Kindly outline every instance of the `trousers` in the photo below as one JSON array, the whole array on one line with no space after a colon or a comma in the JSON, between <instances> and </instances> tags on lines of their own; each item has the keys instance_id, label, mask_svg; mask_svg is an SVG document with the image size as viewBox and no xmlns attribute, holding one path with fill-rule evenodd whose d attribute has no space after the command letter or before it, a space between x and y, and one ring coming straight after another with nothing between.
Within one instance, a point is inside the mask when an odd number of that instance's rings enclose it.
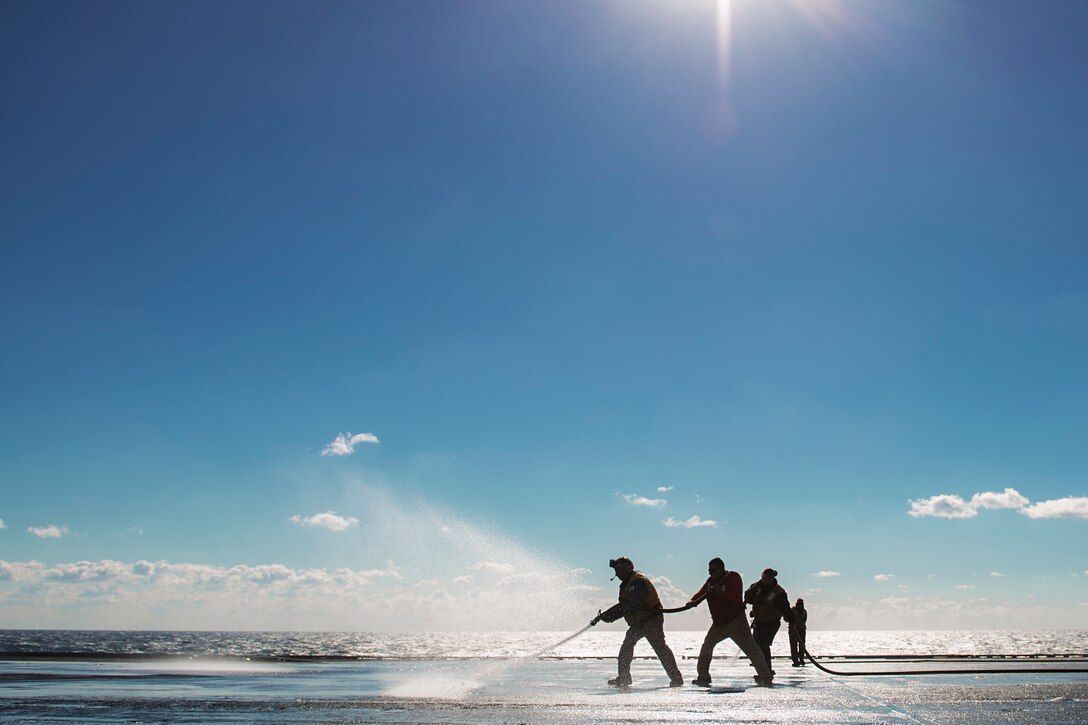
<instances>
[{"instance_id":1,"label":"trousers","mask_svg":"<svg viewBox=\"0 0 1088 725\"><path fill-rule=\"evenodd\" d=\"M806 631L804 627L798 628L792 624L789 628L789 636L791 655L794 664L804 664L805 643Z\"/></svg>"},{"instance_id":2,"label":"trousers","mask_svg":"<svg viewBox=\"0 0 1088 725\"><path fill-rule=\"evenodd\" d=\"M670 679L680 679L682 676L673 653L666 643L663 628L664 617L659 615L638 626L629 626L618 656L618 676L624 680L630 680L630 669L633 658L635 646L639 640L645 637L653 649Z\"/></svg>"},{"instance_id":3,"label":"trousers","mask_svg":"<svg viewBox=\"0 0 1088 725\"><path fill-rule=\"evenodd\" d=\"M760 648L757 644L742 613L726 624L713 623L706 635L700 651L697 666L697 672L699 680L710 681L709 669L715 646L727 638L732 639L746 655L760 677L770 677L771 673L769 664Z\"/></svg>"},{"instance_id":4,"label":"trousers","mask_svg":"<svg viewBox=\"0 0 1088 725\"><path fill-rule=\"evenodd\" d=\"M771 668L771 646L775 636L781 625L781 620L777 620L769 622L761 622L757 621L752 623L752 632L756 643L759 647L765 657L768 668Z\"/></svg>"}]
</instances>

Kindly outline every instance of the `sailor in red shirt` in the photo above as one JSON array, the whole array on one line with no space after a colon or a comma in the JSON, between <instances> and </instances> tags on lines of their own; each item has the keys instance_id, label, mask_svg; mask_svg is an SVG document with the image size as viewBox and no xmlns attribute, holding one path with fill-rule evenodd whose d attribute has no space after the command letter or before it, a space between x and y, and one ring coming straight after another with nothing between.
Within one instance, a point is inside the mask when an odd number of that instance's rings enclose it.
<instances>
[{"instance_id":1,"label":"sailor in red shirt","mask_svg":"<svg viewBox=\"0 0 1088 725\"><path fill-rule=\"evenodd\" d=\"M705 598L712 617L712 624L705 637L697 664L697 678L691 683L698 686L709 686L711 682L709 669L715 646L726 638L732 639L748 657L756 672L755 679L758 685L770 686L773 676L763 653L755 642L745 616L745 606L742 596L743 586L740 574L726 569L722 558L713 558L708 565L709 577L699 591L690 598L689 605L696 605Z\"/></svg>"}]
</instances>

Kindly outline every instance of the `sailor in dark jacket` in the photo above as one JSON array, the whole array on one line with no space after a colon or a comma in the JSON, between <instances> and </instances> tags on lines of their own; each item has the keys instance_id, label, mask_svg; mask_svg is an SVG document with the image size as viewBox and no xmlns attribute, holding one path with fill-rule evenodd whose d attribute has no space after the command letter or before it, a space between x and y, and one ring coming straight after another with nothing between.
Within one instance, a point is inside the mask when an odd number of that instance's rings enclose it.
<instances>
[{"instance_id":1,"label":"sailor in dark jacket","mask_svg":"<svg viewBox=\"0 0 1088 725\"><path fill-rule=\"evenodd\" d=\"M783 618L788 622L794 621L787 594L776 580L777 571L772 568L767 568L762 573L761 579L746 590L743 601L752 605L752 630L755 641L763 652L768 666L771 666L771 646Z\"/></svg>"},{"instance_id":2,"label":"sailor in dark jacket","mask_svg":"<svg viewBox=\"0 0 1088 725\"><path fill-rule=\"evenodd\" d=\"M625 556L610 560L609 564L621 580L618 603L602 613L594 621L614 622L623 616L629 627L618 655L618 677L609 680L609 684L618 687L628 687L632 682L630 668L636 643L644 636L652 647L670 678L670 685L676 687L683 686L683 677L678 667L673 653L666 643L663 630L663 618L661 601L652 582L643 574L635 569L630 559Z\"/></svg>"}]
</instances>

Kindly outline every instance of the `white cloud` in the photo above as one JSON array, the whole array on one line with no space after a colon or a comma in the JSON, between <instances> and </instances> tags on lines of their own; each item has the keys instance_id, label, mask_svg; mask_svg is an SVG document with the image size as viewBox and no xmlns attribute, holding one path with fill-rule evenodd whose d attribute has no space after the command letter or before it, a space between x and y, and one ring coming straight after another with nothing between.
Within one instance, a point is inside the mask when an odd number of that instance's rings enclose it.
<instances>
[{"instance_id":1,"label":"white cloud","mask_svg":"<svg viewBox=\"0 0 1088 725\"><path fill-rule=\"evenodd\" d=\"M874 576L874 580L878 582L886 582L891 580L896 575L892 574L881 573Z\"/></svg>"},{"instance_id":2,"label":"white cloud","mask_svg":"<svg viewBox=\"0 0 1088 725\"><path fill-rule=\"evenodd\" d=\"M903 604L912 601L907 597L888 597L883 599L879 600L879 603L886 606Z\"/></svg>"},{"instance_id":3,"label":"white cloud","mask_svg":"<svg viewBox=\"0 0 1088 725\"><path fill-rule=\"evenodd\" d=\"M952 519L971 518L977 516L977 509L958 495L938 495L927 498L909 501L911 507L909 512L911 516L918 517L929 516Z\"/></svg>"},{"instance_id":4,"label":"white cloud","mask_svg":"<svg viewBox=\"0 0 1088 725\"><path fill-rule=\"evenodd\" d=\"M470 567L473 570L478 571L489 572L497 574L512 574L516 571L516 567L512 564L500 562L483 561L475 564Z\"/></svg>"},{"instance_id":5,"label":"white cloud","mask_svg":"<svg viewBox=\"0 0 1088 725\"><path fill-rule=\"evenodd\" d=\"M663 507L668 502L664 499L652 499L632 493L623 496L624 500L633 505L655 507Z\"/></svg>"},{"instance_id":6,"label":"white cloud","mask_svg":"<svg viewBox=\"0 0 1088 725\"><path fill-rule=\"evenodd\" d=\"M39 538L59 538L72 534L67 525L59 526L51 525L41 527L28 527L27 532Z\"/></svg>"},{"instance_id":7,"label":"white cloud","mask_svg":"<svg viewBox=\"0 0 1088 725\"><path fill-rule=\"evenodd\" d=\"M1049 519L1054 518L1077 519L1088 519L1088 497L1067 497L1044 501L1033 504L1015 489L1010 487L1001 492L980 492L973 495L969 502L957 495L941 495L910 501L910 515L916 517L929 516L953 519L974 518L980 509L1005 509L1016 510L1032 519Z\"/></svg>"},{"instance_id":8,"label":"white cloud","mask_svg":"<svg viewBox=\"0 0 1088 725\"><path fill-rule=\"evenodd\" d=\"M374 580L402 578L392 561L384 569L362 570L293 569L282 564L240 565L228 567L163 561L127 563L113 560L88 561L84 560L47 567L38 562L0 562L0 609L8 615L21 610L30 621L41 621L41 617L63 610L70 616L100 616L104 604L109 611L120 608L113 621L118 626L139 617L143 627L161 621L196 624L201 616L223 616L223 612L236 612L238 627L259 610L274 620L277 610L294 601L291 609L305 616L316 609L325 611L373 591Z\"/></svg>"},{"instance_id":9,"label":"white cloud","mask_svg":"<svg viewBox=\"0 0 1088 725\"><path fill-rule=\"evenodd\" d=\"M991 571L989 574L990 577L1003 577L1007 576L1003 573L994 571Z\"/></svg>"},{"instance_id":10,"label":"white cloud","mask_svg":"<svg viewBox=\"0 0 1088 725\"><path fill-rule=\"evenodd\" d=\"M575 576L587 575L593 573L590 569L582 567L578 567L570 570L570 573Z\"/></svg>"},{"instance_id":11,"label":"white cloud","mask_svg":"<svg viewBox=\"0 0 1088 725\"><path fill-rule=\"evenodd\" d=\"M8 582L12 581L16 582L32 580L39 577L44 567L39 561L19 562L9 562L0 560L0 581Z\"/></svg>"},{"instance_id":12,"label":"white cloud","mask_svg":"<svg viewBox=\"0 0 1088 725\"><path fill-rule=\"evenodd\" d=\"M4 522L3 519L0 519L0 530L7 528Z\"/></svg>"},{"instance_id":13,"label":"white cloud","mask_svg":"<svg viewBox=\"0 0 1088 725\"><path fill-rule=\"evenodd\" d=\"M577 584L570 589L575 592L580 592L587 593L603 591L602 587L592 585L584 584Z\"/></svg>"},{"instance_id":14,"label":"white cloud","mask_svg":"<svg viewBox=\"0 0 1088 725\"><path fill-rule=\"evenodd\" d=\"M840 572L828 570L822 570L812 574L813 577L820 578L829 578L841 576Z\"/></svg>"},{"instance_id":15,"label":"white cloud","mask_svg":"<svg viewBox=\"0 0 1088 725\"><path fill-rule=\"evenodd\" d=\"M678 520L671 516L661 522L667 527L673 528L678 527L687 528L710 527L717 527L718 523L715 520L703 519L697 515L693 515L689 519L682 521Z\"/></svg>"},{"instance_id":16,"label":"white cloud","mask_svg":"<svg viewBox=\"0 0 1088 725\"><path fill-rule=\"evenodd\" d=\"M452 581L455 583L470 583L474 581L474 576L466 574L454 577Z\"/></svg>"},{"instance_id":17,"label":"white cloud","mask_svg":"<svg viewBox=\"0 0 1088 725\"><path fill-rule=\"evenodd\" d=\"M512 573L502 577L497 582L497 586L504 588L517 587L525 587L538 580L541 576L539 572L533 571L527 571L523 572Z\"/></svg>"},{"instance_id":18,"label":"white cloud","mask_svg":"<svg viewBox=\"0 0 1088 725\"><path fill-rule=\"evenodd\" d=\"M1013 488L1006 488L1003 493L989 492L976 493L972 498L969 504L976 509L1021 509L1028 505L1029 500Z\"/></svg>"},{"instance_id":19,"label":"white cloud","mask_svg":"<svg viewBox=\"0 0 1088 725\"><path fill-rule=\"evenodd\" d=\"M655 587L661 600L668 606L671 604L678 605L688 600L688 594L674 585L668 577L662 576L652 576L651 580Z\"/></svg>"},{"instance_id":20,"label":"white cloud","mask_svg":"<svg viewBox=\"0 0 1088 725\"><path fill-rule=\"evenodd\" d=\"M305 527L315 527L324 528L335 532L339 532L358 525L358 520L354 517L346 517L340 516L331 511L322 513L318 513L308 517L299 515L293 515L290 519L291 522Z\"/></svg>"},{"instance_id":21,"label":"white cloud","mask_svg":"<svg viewBox=\"0 0 1088 725\"><path fill-rule=\"evenodd\" d=\"M966 584L960 584L955 586L956 589L961 590L973 590L977 588L974 585Z\"/></svg>"},{"instance_id":22,"label":"white cloud","mask_svg":"<svg viewBox=\"0 0 1088 725\"><path fill-rule=\"evenodd\" d=\"M1066 497L1036 503L1026 507L1021 511L1027 516L1034 519L1055 518L1078 519L1088 519L1088 497Z\"/></svg>"},{"instance_id":23,"label":"white cloud","mask_svg":"<svg viewBox=\"0 0 1088 725\"><path fill-rule=\"evenodd\" d=\"M674 486L660 486L655 489L659 492L669 492L673 490L674 490Z\"/></svg>"},{"instance_id":24,"label":"white cloud","mask_svg":"<svg viewBox=\"0 0 1088 725\"><path fill-rule=\"evenodd\" d=\"M44 578L48 580L68 582L108 581L129 576L131 572L131 567L120 562L111 560L104 560L97 562L83 561L67 564L60 564L44 572Z\"/></svg>"},{"instance_id":25,"label":"white cloud","mask_svg":"<svg viewBox=\"0 0 1088 725\"><path fill-rule=\"evenodd\" d=\"M360 443L370 443L375 444L379 443L378 437L371 433L354 434L348 433L341 433L323 449L321 455L326 456L332 455L341 456L351 455L354 451L355 446Z\"/></svg>"}]
</instances>

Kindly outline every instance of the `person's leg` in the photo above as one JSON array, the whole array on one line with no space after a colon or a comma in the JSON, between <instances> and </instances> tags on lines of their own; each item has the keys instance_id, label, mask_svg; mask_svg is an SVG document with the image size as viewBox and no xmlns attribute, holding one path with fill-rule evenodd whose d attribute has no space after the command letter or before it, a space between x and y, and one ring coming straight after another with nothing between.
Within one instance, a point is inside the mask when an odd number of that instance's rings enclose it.
<instances>
[{"instance_id":1,"label":"person's leg","mask_svg":"<svg viewBox=\"0 0 1088 725\"><path fill-rule=\"evenodd\" d=\"M638 640L644 636L641 628L632 626L628 628L626 635L618 655L618 674L615 684L630 684L631 680L630 668L633 657L634 648Z\"/></svg>"},{"instance_id":2,"label":"person's leg","mask_svg":"<svg viewBox=\"0 0 1088 725\"><path fill-rule=\"evenodd\" d=\"M761 649L756 642L743 615L735 617L724 629L727 635L736 643L749 659L759 677L768 679L772 677L770 666Z\"/></svg>"},{"instance_id":3,"label":"person's leg","mask_svg":"<svg viewBox=\"0 0 1088 725\"><path fill-rule=\"evenodd\" d=\"M805 628L798 631L799 651L799 661L802 666L805 666L806 647L806 638L807 632Z\"/></svg>"},{"instance_id":4,"label":"person's leg","mask_svg":"<svg viewBox=\"0 0 1088 725\"><path fill-rule=\"evenodd\" d=\"M700 651L697 666L697 683L705 683L709 684L711 680L709 669L713 656L714 649L718 643L725 639L728 635L725 627L717 624L712 624L706 635Z\"/></svg>"},{"instance_id":5,"label":"person's leg","mask_svg":"<svg viewBox=\"0 0 1088 725\"><path fill-rule=\"evenodd\" d=\"M794 667L801 666L800 644L798 635L796 629L791 625L788 630L791 660Z\"/></svg>"},{"instance_id":6,"label":"person's leg","mask_svg":"<svg viewBox=\"0 0 1088 725\"><path fill-rule=\"evenodd\" d=\"M772 663L771 648L775 635L779 629L780 623L776 621L763 623L758 622L753 625L753 636L757 644L763 653L766 662L772 673L774 672Z\"/></svg>"},{"instance_id":7,"label":"person's leg","mask_svg":"<svg viewBox=\"0 0 1088 725\"><path fill-rule=\"evenodd\" d=\"M677 665L674 654L666 642L663 627L663 617L659 616L644 624L642 629L647 640L650 644L666 672L672 681L682 683L682 675Z\"/></svg>"}]
</instances>

